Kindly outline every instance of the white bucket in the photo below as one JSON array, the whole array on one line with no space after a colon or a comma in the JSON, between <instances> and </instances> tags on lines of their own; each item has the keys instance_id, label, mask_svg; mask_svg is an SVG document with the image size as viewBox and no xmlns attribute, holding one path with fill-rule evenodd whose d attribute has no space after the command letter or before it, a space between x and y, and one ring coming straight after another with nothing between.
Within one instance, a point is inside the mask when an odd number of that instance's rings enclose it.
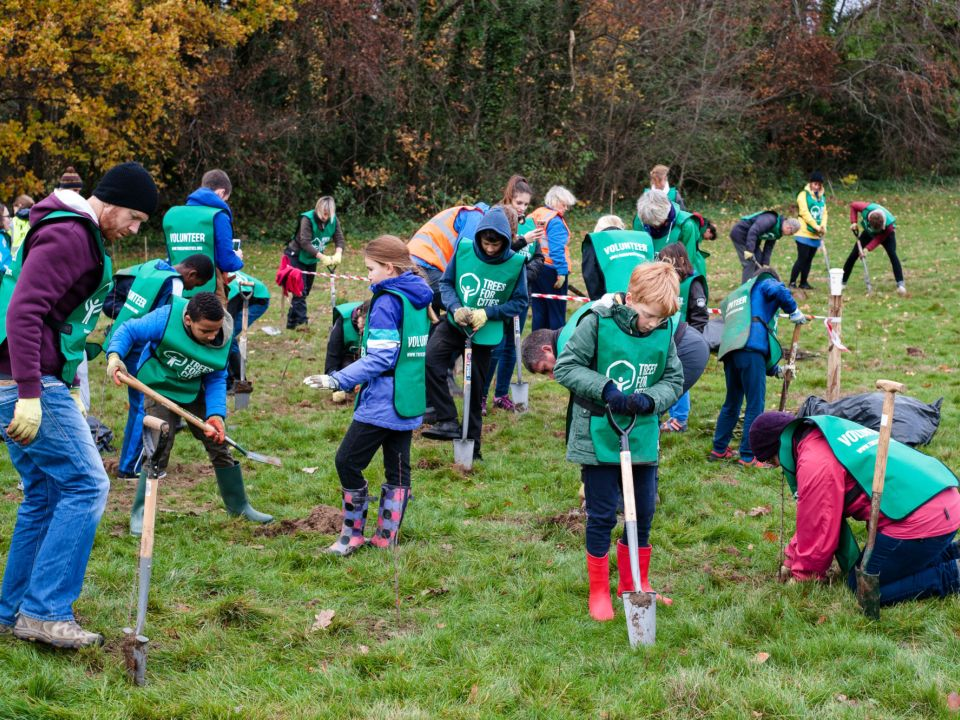
<instances>
[{"instance_id":1,"label":"white bucket","mask_svg":"<svg viewBox=\"0 0 960 720\"><path fill-rule=\"evenodd\" d=\"M843 287L843 270L839 268L833 268L829 270L829 276L830 294L834 296L838 296L842 295Z\"/></svg>"}]
</instances>

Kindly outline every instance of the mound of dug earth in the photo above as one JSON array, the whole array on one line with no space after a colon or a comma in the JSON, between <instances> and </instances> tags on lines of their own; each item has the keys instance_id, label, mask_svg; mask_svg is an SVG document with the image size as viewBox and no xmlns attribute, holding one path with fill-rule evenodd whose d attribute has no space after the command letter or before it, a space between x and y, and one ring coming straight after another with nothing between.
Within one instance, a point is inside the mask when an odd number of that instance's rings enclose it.
<instances>
[{"instance_id":1,"label":"mound of dug earth","mask_svg":"<svg viewBox=\"0 0 960 720\"><path fill-rule=\"evenodd\" d=\"M319 505L313 509L306 518L294 520L284 520L266 525L256 530L257 534L270 537L281 535L291 535L300 532L307 532L325 534L338 534L342 524L342 515L340 509L325 505Z\"/></svg>"}]
</instances>

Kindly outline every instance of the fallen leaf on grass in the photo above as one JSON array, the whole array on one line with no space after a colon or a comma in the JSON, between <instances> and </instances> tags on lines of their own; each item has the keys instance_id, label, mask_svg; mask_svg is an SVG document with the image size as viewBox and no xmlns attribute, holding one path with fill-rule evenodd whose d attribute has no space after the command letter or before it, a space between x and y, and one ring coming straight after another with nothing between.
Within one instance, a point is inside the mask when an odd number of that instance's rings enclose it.
<instances>
[{"instance_id":1,"label":"fallen leaf on grass","mask_svg":"<svg viewBox=\"0 0 960 720\"><path fill-rule=\"evenodd\" d=\"M453 545L449 543L441 543L440 548L448 552L453 550Z\"/></svg>"},{"instance_id":2,"label":"fallen leaf on grass","mask_svg":"<svg viewBox=\"0 0 960 720\"><path fill-rule=\"evenodd\" d=\"M302 468L302 472L306 473L307 474L314 474L318 469L318 467L314 466L316 467L306 467Z\"/></svg>"},{"instance_id":3,"label":"fallen leaf on grass","mask_svg":"<svg viewBox=\"0 0 960 720\"><path fill-rule=\"evenodd\" d=\"M444 587L440 587L438 588L427 588L421 591L421 596L437 596L445 594L448 592L448 588Z\"/></svg>"},{"instance_id":4,"label":"fallen leaf on grass","mask_svg":"<svg viewBox=\"0 0 960 720\"><path fill-rule=\"evenodd\" d=\"M766 531L763 535L764 539L770 542L777 542L778 538L777 534L772 531Z\"/></svg>"},{"instance_id":5,"label":"fallen leaf on grass","mask_svg":"<svg viewBox=\"0 0 960 720\"><path fill-rule=\"evenodd\" d=\"M956 692L952 692L948 694L946 699L948 708L953 712L957 712L960 708L960 695Z\"/></svg>"},{"instance_id":6,"label":"fallen leaf on grass","mask_svg":"<svg viewBox=\"0 0 960 720\"><path fill-rule=\"evenodd\" d=\"M478 693L479 689L477 684L474 684L471 688L468 700L469 703L474 703L477 701Z\"/></svg>"},{"instance_id":7,"label":"fallen leaf on grass","mask_svg":"<svg viewBox=\"0 0 960 720\"><path fill-rule=\"evenodd\" d=\"M315 615L315 619L308 632L316 632L314 631L325 629L331 625L335 612L334 610L327 609L329 610L323 610Z\"/></svg>"},{"instance_id":8,"label":"fallen leaf on grass","mask_svg":"<svg viewBox=\"0 0 960 720\"><path fill-rule=\"evenodd\" d=\"M823 615L819 616L816 622L817 625L820 625L827 621L827 616Z\"/></svg>"},{"instance_id":9,"label":"fallen leaf on grass","mask_svg":"<svg viewBox=\"0 0 960 720\"><path fill-rule=\"evenodd\" d=\"M771 512L771 506L757 506L752 508L747 514L751 517L755 517L765 515Z\"/></svg>"},{"instance_id":10,"label":"fallen leaf on grass","mask_svg":"<svg viewBox=\"0 0 960 720\"><path fill-rule=\"evenodd\" d=\"M733 513L734 518L740 518L745 516L747 514L743 511L738 509L734 511L734 515Z\"/></svg>"},{"instance_id":11,"label":"fallen leaf on grass","mask_svg":"<svg viewBox=\"0 0 960 720\"><path fill-rule=\"evenodd\" d=\"M764 652L760 652L755 655L754 660L756 663L761 664L765 663L770 657L769 653Z\"/></svg>"},{"instance_id":12,"label":"fallen leaf on grass","mask_svg":"<svg viewBox=\"0 0 960 720\"><path fill-rule=\"evenodd\" d=\"M362 644L358 646L358 649L361 654L366 655L369 653L369 647L365 645Z\"/></svg>"}]
</instances>

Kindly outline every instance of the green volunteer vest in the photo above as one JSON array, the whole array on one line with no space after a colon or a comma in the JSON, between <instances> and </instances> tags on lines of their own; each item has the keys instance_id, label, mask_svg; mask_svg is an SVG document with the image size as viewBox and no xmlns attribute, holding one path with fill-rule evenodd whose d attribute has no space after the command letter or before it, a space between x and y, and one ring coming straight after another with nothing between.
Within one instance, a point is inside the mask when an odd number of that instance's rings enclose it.
<instances>
[{"instance_id":1,"label":"green volunteer vest","mask_svg":"<svg viewBox=\"0 0 960 720\"><path fill-rule=\"evenodd\" d=\"M322 253L336 232L337 224L337 219L335 216L325 224L324 228L321 230L316 220L314 211L310 210L300 214L309 220L313 232L312 244L315 249ZM318 260L316 256L306 253L302 248L299 252L298 259L301 263L313 266L317 264ZM299 225L296 232L299 233Z\"/></svg>"},{"instance_id":2,"label":"green volunteer vest","mask_svg":"<svg viewBox=\"0 0 960 720\"><path fill-rule=\"evenodd\" d=\"M861 213L860 224L864 231L871 237L880 233L872 230L869 224L868 219L869 214L874 211L879 210L883 212L885 220L884 229L895 223L897 219L887 209L880 205L875 203L870 203Z\"/></svg>"},{"instance_id":3,"label":"green volunteer vest","mask_svg":"<svg viewBox=\"0 0 960 720\"><path fill-rule=\"evenodd\" d=\"M753 319L750 296L753 287L759 280L774 276L768 273L761 273L731 292L721 303L721 314L725 322L717 359L722 360L727 354L745 347L748 340ZM767 325L769 349L766 365L767 369L774 367L783 356L782 349L776 335L777 327L777 317L776 312Z\"/></svg>"},{"instance_id":4,"label":"green volunteer vest","mask_svg":"<svg viewBox=\"0 0 960 720\"><path fill-rule=\"evenodd\" d=\"M519 223L517 231L518 236L523 236L527 233L536 230L536 225L531 216L526 216L523 222ZM516 252L524 257L524 262L529 262L533 257L539 245L537 242L530 242L521 249Z\"/></svg>"},{"instance_id":5,"label":"green volunteer vest","mask_svg":"<svg viewBox=\"0 0 960 720\"><path fill-rule=\"evenodd\" d=\"M240 294L240 282L251 283L254 285L252 297L255 299L264 299L269 300L270 296L269 291L266 285L254 277L241 271L234 271L234 279L228 284L228 302Z\"/></svg>"},{"instance_id":6,"label":"green volunteer vest","mask_svg":"<svg viewBox=\"0 0 960 720\"><path fill-rule=\"evenodd\" d=\"M588 234L583 241L584 248L588 243L593 246L599 267L604 280L606 292L626 292L632 270L638 265L652 261L654 254L654 241L647 232L633 230L608 230Z\"/></svg>"},{"instance_id":7,"label":"green volunteer vest","mask_svg":"<svg viewBox=\"0 0 960 720\"><path fill-rule=\"evenodd\" d=\"M885 484L880 506L882 513L892 520L901 520L945 489L958 486L957 477L942 462L891 438L885 474ZM796 494L797 486L793 438L798 428L805 423L811 423L818 427L824 435L835 457L853 477L867 495L871 496L879 433L849 420L823 415L797 419L790 423L781 434L779 460L791 490ZM840 531L840 542L836 555L840 567L846 574L857 561L860 551L848 522L844 519Z\"/></svg>"},{"instance_id":8,"label":"green volunteer vest","mask_svg":"<svg viewBox=\"0 0 960 720\"><path fill-rule=\"evenodd\" d=\"M515 253L504 262L496 264L486 263L477 257L473 241L465 238L458 243L455 253L456 270L457 274L455 290L459 300L463 306L472 309L481 309L502 304L510 299L524 266L524 257ZM501 321L487 322L473 337L473 344L495 346L503 339L504 325ZM453 313L447 313L447 320L462 333L462 328L453 320Z\"/></svg>"},{"instance_id":9,"label":"green volunteer vest","mask_svg":"<svg viewBox=\"0 0 960 720\"><path fill-rule=\"evenodd\" d=\"M191 337L183 323L183 316L188 300L175 297L172 301L170 315L163 336L137 374L139 380L169 399L181 404L188 404L195 401L201 389L202 375L226 369L231 344L226 341L222 347L214 347L200 343Z\"/></svg>"},{"instance_id":10,"label":"green volunteer vest","mask_svg":"<svg viewBox=\"0 0 960 720\"><path fill-rule=\"evenodd\" d=\"M749 215L743 216L739 219L746 221L754 220L762 214L771 213L775 214L776 218L775 224L772 230L765 232L758 236L758 242L765 242L774 241L782 238L782 225L783 219L781 215L775 211L771 210L762 210Z\"/></svg>"},{"instance_id":11,"label":"green volunteer vest","mask_svg":"<svg viewBox=\"0 0 960 720\"><path fill-rule=\"evenodd\" d=\"M808 210L810 214L816 221L818 225L822 225L823 212L825 207L825 196L821 193L821 197L818 201L809 191L805 191ZM807 232L817 234L817 229L805 223Z\"/></svg>"},{"instance_id":12,"label":"green volunteer vest","mask_svg":"<svg viewBox=\"0 0 960 720\"><path fill-rule=\"evenodd\" d=\"M169 263L174 266L193 254L204 254L215 264L215 250L214 217L223 210L206 206L174 206L169 209L163 218L163 230L166 241ZM205 284L183 293L183 297L189 298L200 292L216 292L216 271L214 276Z\"/></svg>"},{"instance_id":13,"label":"green volunteer vest","mask_svg":"<svg viewBox=\"0 0 960 720\"><path fill-rule=\"evenodd\" d=\"M158 296L164 284L168 279L180 277L176 271L158 269L157 265L162 260L153 260L145 263L127 268L118 272L116 276L134 278L126 299L104 340L103 347L107 348L117 329L128 320L138 318L153 310Z\"/></svg>"},{"instance_id":14,"label":"green volunteer vest","mask_svg":"<svg viewBox=\"0 0 960 720\"><path fill-rule=\"evenodd\" d=\"M595 301L591 301L583 304L583 306L576 310L569 320L565 324L561 330L557 338L557 356L562 352L563 348L576 329L581 320L590 310L593 306Z\"/></svg>"},{"instance_id":15,"label":"green volunteer vest","mask_svg":"<svg viewBox=\"0 0 960 720\"><path fill-rule=\"evenodd\" d=\"M629 394L650 387L660 379L664 371L669 351L673 325L669 322L643 337L629 335L621 330L614 319L598 316L596 371L613 380L622 393ZM637 416L636 424L629 437L633 463L649 463L658 461L659 447L659 420L656 414ZM590 431L598 463L619 463L620 451L619 438L604 414L590 418ZM614 415L619 425L626 426L631 419L624 415Z\"/></svg>"},{"instance_id":16,"label":"green volunteer vest","mask_svg":"<svg viewBox=\"0 0 960 720\"><path fill-rule=\"evenodd\" d=\"M415 308L403 293L393 290L382 290L371 299L371 313L374 304L381 295L388 293L400 299L402 304L401 343L396 365L393 371L394 383L394 393L393 404L398 415L405 418L412 418L422 416L426 409L425 380L425 367L426 347L429 335L430 323L426 308L420 309ZM361 345L361 354L365 355L371 326L366 323ZM355 407L359 405L360 400L365 384L357 395ZM345 328L351 325L348 318L344 324Z\"/></svg>"},{"instance_id":17,"label":"green volunteer vest","mask_svg":"<svg viewBox=\"0 0 960 720\"><path fill-rule=\"evenodd\" d=\"M104 253L103 239L98 226L85 216L71 211L53 211L30 228L23 240L22 245L40 228L50 223L66 220L79 220L85 225L94 237L103 267L98 289L72 311L57 330L60 338L60 351L65 361L60 377L68 385L72 385L77 369L84 358L87 337L96 327L105 298L112 286L112 259ZM0 311L5 319L15 285L22 268L25 253L18 251L11 265L0 280ZM0 344L7 340L6 320L0 324Z\"/></svg>"},{"instance_id":18,"label":"green volunteer vest","mask_svg":"<svg viewBox=\"0 0 960 720\"><path fill-rule=\"evenodd\" d=\"M361 340L360 336L352 322L352 313L355 308L359 307L362 303L358 302L342 303L334 308L335 315L334 322L338 316L342 319L343 333L345 346L348 352L355 353L361 344Z\"/></svg>"}]
</instances>

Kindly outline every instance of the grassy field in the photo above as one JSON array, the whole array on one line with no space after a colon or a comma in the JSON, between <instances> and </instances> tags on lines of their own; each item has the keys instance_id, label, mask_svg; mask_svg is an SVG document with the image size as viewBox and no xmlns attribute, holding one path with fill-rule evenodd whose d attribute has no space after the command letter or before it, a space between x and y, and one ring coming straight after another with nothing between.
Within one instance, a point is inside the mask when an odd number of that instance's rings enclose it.
<instances>
[{"instance_id":1,"label":"grassy field","mask_svg":"<svg viewBox=\"0 0 960 720\"><path fill-rule=\"evenodd\" d=\"M865 620L845 586L777 585L780 473L705 463L723 391L723 371L713 358L693 394L690 432L662 440L661 498L652 533L654 584L674 597L673 607L659 609L656 647L630 651L620 606L615 621L599 625L588 618L582 519L576 516L579 468L564 461L563 422L566 392L546 378L532 380L532 412L519 416L496 411L485 419L484 459L469 476L453 470L451 445L414 438L414 494L396 552L366 550L344 561L321 554L334 535L308 530L267 534L224 513L202 447L185 434L178 437L169 477L162 482L147 635L151 638L146 689L127 685L120 648L121 628L130 624L138 543L125 532L133 485L115 480L76 611L83 624L107 636L106 648L69 654L0 637L0 719L55 718L219 719L396 718L930 718L951 716L947 695L960 689L960 599L919 601L884 610L880 623ZM960 468L957 253L960 186L865 191L837 187L827 240L834 265L841 264L851 244L844 202L861 198L879 201L897 214L899 246L911 296L897 297L888 261L880 250L869 257L876 293L866 298L859 267L846 291L843 392L866 392L880 376L903 381L908 393L928 402L945 396L942 425L928 452ZM229 416L230 433L249 448L283 457L283 469L243 462L253 505L283 520L303 520L316 506L340 504L333 457L352 412L301 384L303 376L321 371L328 326L328 296L321 280L310 299L311 331L270 337L259 328L283 325L278 294L251 336L251 374L256 383L251 408ZM740 270L726 234L737 216L758 207L700 206L720 226L721 238L710 249L712 305L737 284ZM791 390L789 408L824 390L827 337L822 324L806 328L801 345L817 355L803 362ZM126 395L106 382L102 358L90 369L94 412L119 434L124 424ZM0 553L5 556L17 509L16 477L5 454L0 463ZM279 248L247 246L248 267L272 286ZM827 308L826 273L818 256L803 310L824 315ZM362 273L360 245L371 236L353 234L343 271ZM585 208L572 216L575 237L591 228L600 208ZM782 240L773 258L786 273L795 258L794 242ZM364 283L339 281L340 300L364 298ZM143 259L136 240L120 251L117 268ZM330 626L311 631L316 615L335 610ZM383 478L378 455L368 474L374 489ZM775 405L780 382L769 381L767 407Z\"/></svg>"}]
</instances>

